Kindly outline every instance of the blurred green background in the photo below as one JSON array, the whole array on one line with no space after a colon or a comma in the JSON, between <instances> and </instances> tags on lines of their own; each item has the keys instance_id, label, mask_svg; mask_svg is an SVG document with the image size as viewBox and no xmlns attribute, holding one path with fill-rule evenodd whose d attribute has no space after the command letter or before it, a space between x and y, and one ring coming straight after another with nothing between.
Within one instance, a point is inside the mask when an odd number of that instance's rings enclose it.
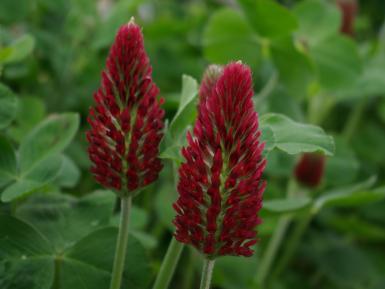
<instances>
[{"instance_id":1,"label":"blurred green background","mask_svg":"<svg viewBox=\"0 0 385 289\"><path fill-rule=\"evenodd\" d=\"M290 0L273 1L276 5L269 5L267 0L152 0L0 0L0 82L6 85L17 95L20 104L14 120L4 131L13 144L18 145L27 133L49 114L68 111L79 112L81 116L80 130L65 152L70 160L68 177L52 190L62 192L64 196L82 197L99 188L88 171L90 165L86 151L87 147L84 132L88 127L86 120L93 93L99 87L101 71L118 27L133 17L143 28L146 49L152 62L154 79L166 100L164 107L170 120L178 109L183 73L199 80L206 66L211 63L223 64L240 59L252 67L256 93L255 102L258 113L274 112L284 114L295 121L319 125L335 138L336 146L335 156L328 158L322 185L315 190L301 189L305 195L315 199L329 192L369 192L374 184L377 188L385 185L385 0L345 1L354 5L357 12L350 15L353 19L350 35L342 32L344 10L336 1ZM270 288L322 288L385 289L385 203L382 199L377 202L364 201L340 207L326 206L310 222L289 262L284 269L275 270L268 276ZM165 168L158 183L150 187L135 200L134 226L137 238L143 243L150 265L149 273L143 274L142 288L149 288L162 260L173 230L171 223L173 215L171 205L176 196L173 182L172 165L166 161ZM264 211L257 256L250 258L223 258L215 268L213 288L234 289L257 288L253 282L259 261L276 226L279 215ZM287 155L279 150L268 154L266 201L286 196L286 183L291 176L298 156ZM198 286L200 259L195 251L190 248L184 250L180 265L170 288L190 289ZM0 283L7 288L28 288L7 282L7 270L0 266ZM21 207L20 215L31 221L32 216ZM283 255L287 243L284 237L278 256ZM300 221L303 216L299 210L293 218Z\"/></svg>"}]
</instances>

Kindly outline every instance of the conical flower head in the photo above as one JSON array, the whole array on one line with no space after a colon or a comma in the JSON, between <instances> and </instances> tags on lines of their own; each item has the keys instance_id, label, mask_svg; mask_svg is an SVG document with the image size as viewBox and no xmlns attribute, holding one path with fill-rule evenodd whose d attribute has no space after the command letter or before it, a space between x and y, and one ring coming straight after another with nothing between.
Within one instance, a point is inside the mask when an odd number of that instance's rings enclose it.
<instances>
[{"instance_id":1,"label":"conical flower head","mask_svg":"<svg viewBox=\"0 0 385 289\"><path fill-rule=\"evenodd\" d=\"M319 153L306 153L301 156L295 168L295 172L294 172L297 182L305 186L312 188L317 187L321 183L324 172L326 158L323 154Z\"/></svg>"},{"instance_id":2,"label":"conical flower head","mask_svg":"<svg viewBox=\"0 0 385 289\"><path fill-rule=\"evenodd\" d=\"M162 165L158 157L159 145L162 135L164 111L160 108L157 98L159 90L151 78L152 69L145 51L141 29L132 20L127 24L122 26L119 30L109 53L106 64L106 68L102 73L102 81L101 86L94 95L95 105L90 109L89 122L92 128L86 133L89 144L88 152L93 165L91 170L97 181L104 186L115 190L120 194L128 194L156 180L161 169Z\"/></svg>"},{"instance_id":3,"label":"conical flower head","mask_svg":"<svg viewBox=\"0 0 385 289\"><path fill-rule=\"evenodd\" d=\"M200 101L198 116L192 135L188 134L188 146L182 149L182 153L185 159L179 170L179 181L178 186L179 198L174 204L177 215L174 221L176 228L175 238L181 242L191 244L208 257L212 258L222 255L238 255L249 256L254 252L250 247L257 242L256 226L261 222L258 213L262 205L262 196L266 183L260 179L265 166L265 160L261 157L264 146L260 141L260 132L258 128L258 116L254 109L252 99L253 93L251 71L247 66L237 62L226 66L213 87L208 97Z\"/></svg>"}]
</instances>

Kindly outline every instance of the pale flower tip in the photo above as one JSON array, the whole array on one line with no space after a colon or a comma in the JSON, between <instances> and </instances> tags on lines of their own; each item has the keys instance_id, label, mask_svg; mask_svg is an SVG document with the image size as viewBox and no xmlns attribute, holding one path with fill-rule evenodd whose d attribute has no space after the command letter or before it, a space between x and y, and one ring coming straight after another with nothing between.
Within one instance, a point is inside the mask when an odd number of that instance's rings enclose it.
<instances>
[{"instance_id":1,"label":"pale flower tip","mask_svg":"<svg viewBox=\"0 0 385 289\"><path fill-rule=\"evenodd\" d=\"M130 19L130 22L129 20L128 25L135 24L137 24L135 22L135 18L133 15Z\"/></svg>"}]
</instances>

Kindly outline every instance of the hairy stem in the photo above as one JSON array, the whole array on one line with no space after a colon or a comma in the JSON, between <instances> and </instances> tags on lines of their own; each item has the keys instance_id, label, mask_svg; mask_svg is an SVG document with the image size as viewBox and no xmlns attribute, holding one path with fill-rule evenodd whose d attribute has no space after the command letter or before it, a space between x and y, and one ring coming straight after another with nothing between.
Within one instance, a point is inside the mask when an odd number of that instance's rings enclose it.
<instances>
[{"instance_id":1,"label":"hairy stem","mask_svg":"<svg viewBox=\"0 0 385 289\"><path fill-rule=\"evenodd\" d=\"M173 236L172 238L162 263L161 267L154 284L153 289L167 289L171 280L173 276L180 257L182 251L184 247L184 245L176 240Z\"/></svg>"},{"instance_id":2,"label":"hairy stem","mask_svg":"<svg viewBox=\"0 0 385 289\"><path fill-rule=\"evenodd\" d=\"M212 276L215 260L205 259L204 262L202 273L200 288L201 289L209 289L210 287Z\"/></svg>"},{"instance_id":3,"label":"hairy stem","mask_svg":"<svg viewBox=\"0 0 385 289\"><path fill-rule=\"evenodd\" d=\"M122 276L124 268L126 252L128 238L129 220L131 206L132 198L131 196L126 196L121 198L121 216L118 236L113 267L110 289L120 289L121 285Z\"/></svg>"}]
</instances>

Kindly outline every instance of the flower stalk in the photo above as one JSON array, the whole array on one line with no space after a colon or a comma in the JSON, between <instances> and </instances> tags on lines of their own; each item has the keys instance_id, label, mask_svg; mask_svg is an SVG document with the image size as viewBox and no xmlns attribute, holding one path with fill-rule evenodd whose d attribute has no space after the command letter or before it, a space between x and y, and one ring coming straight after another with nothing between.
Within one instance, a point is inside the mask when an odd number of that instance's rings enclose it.
<instances>
[{"instance_id":1,"label":"flower stalk","mask_svg":"<svg viewBox=\"0 0 385 289\"><path fill-rule=\"evenodd\" d=\"M158 274L154 284L153 289L167 289L174 274L177 265L184 247L184 245L176 240L173 236L170 243Z\"/></svg>"},{"instance_id":2,"label":"flower stalk","mask_svg":"<svg viewBox=\"0 0 385 289\"><path fill-rule=\"evenodd\" d=\"M124 269L128 237L129 225L129 220L132 200L132 196L121 197L121 214L120 221L119 230L116 248L112 274L110 289L120 289L122 277Z\"/></svg>"},{"instance_id":3,"label":"flower stalk","mask_svg":"<svg viewBox=\"0 0 385 289\"><path fill-rule=\"evenodd\" d=\"M205 259L202 271L201 283L200 284L200 289L209 289L210 287L213 271L215 263L215 260L207 259Z\"/></svg>"}]
</instances>

